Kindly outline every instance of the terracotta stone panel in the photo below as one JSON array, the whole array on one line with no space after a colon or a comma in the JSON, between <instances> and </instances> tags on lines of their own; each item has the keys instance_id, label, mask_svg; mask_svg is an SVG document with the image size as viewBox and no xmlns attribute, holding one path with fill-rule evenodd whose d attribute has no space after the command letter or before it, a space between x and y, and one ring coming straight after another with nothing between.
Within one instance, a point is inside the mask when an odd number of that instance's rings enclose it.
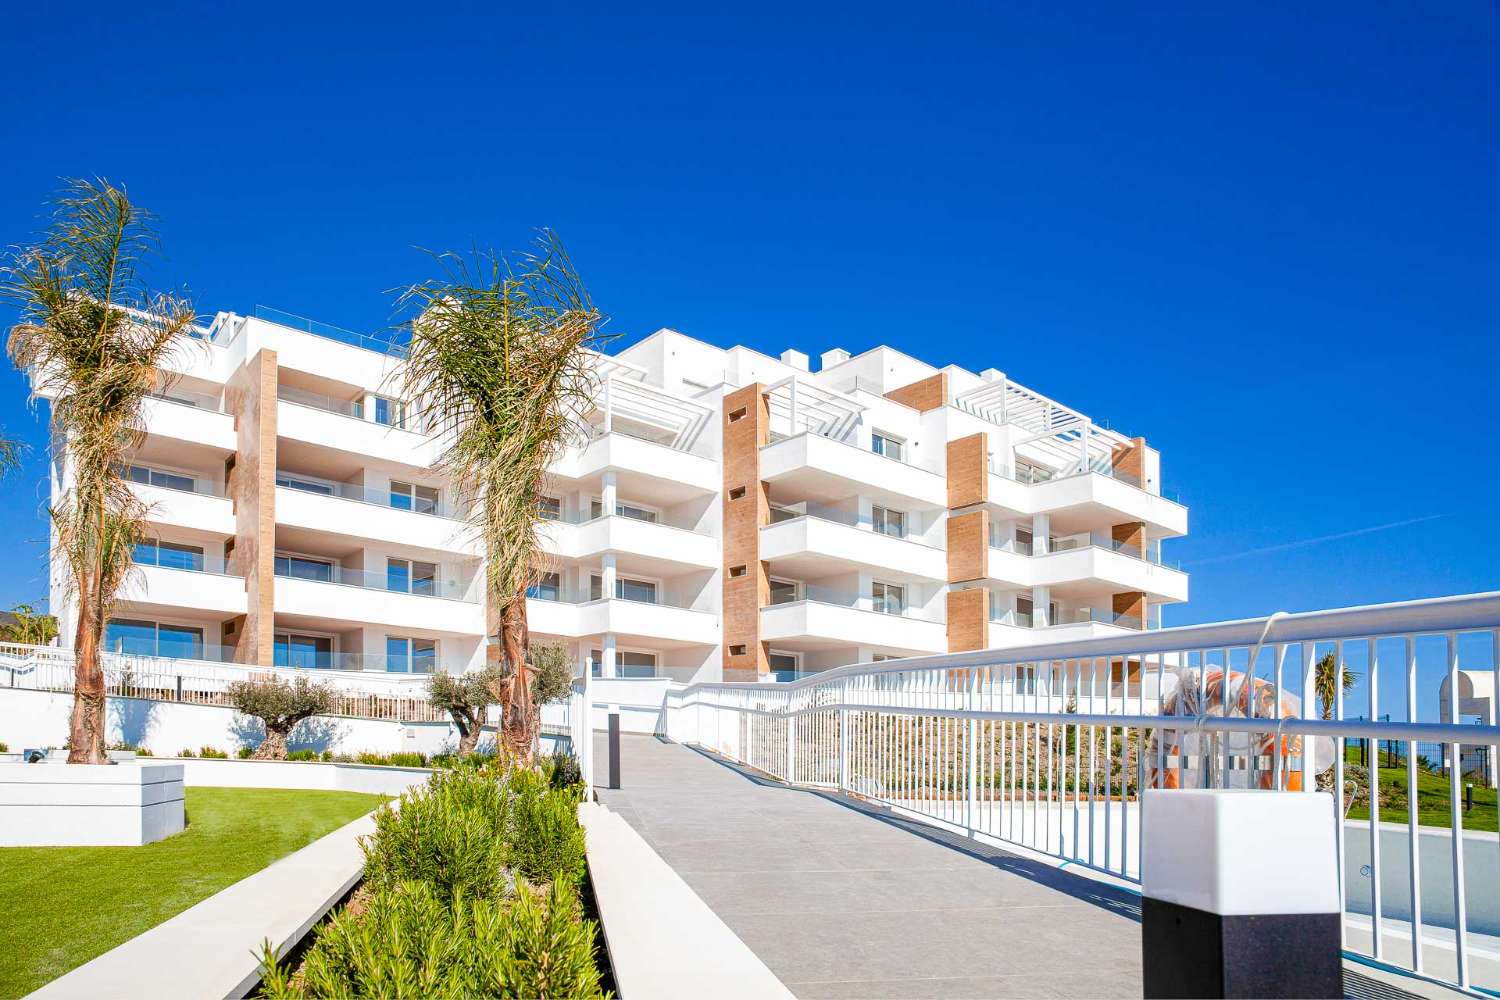
<instances>
[{"instance_id":1,"label":"terracotta stone panel","mask_svg":"<svg viewBox=\"0 0 1500 1000\"><path fill-rule=\"evenodd\" d=\"M1146 595L1142 592L1123 592L1114 594L1112 600L1112 610L1117 615L1130 615L1140 620L1140 628L1145 628L1147 606Z\"/></svg>"},{"instance_id":2,"label":"terracotta stone panel","mask_svg":"<svg viewBox=\"0 0 1500 1000\"><path fill-rule=\"evenodd\" d=\"M947 377L945 372L934 375L887 392L884 396L891 400L915 408L922 413L945 405L947 401Z\"/></svg>"},{"instance_id":3,"label":"terracotta stone panel","mask_svg":"<svg viewBox=\"0 0 1500 1000\"><path fill-rule=\"evenodd\" d=\"M236 633L235 662L269 667L273 665L274 620L275 479L277 464L277 353L262 349L231 377L226 388L226 403L234 418L238 446L226 490L231 499L236 522L235 547L227 569L245 578L249 609Z\"/></svg>"},{"instance_id":4,"label":"terracotta stone panel","mask_svg":"<svg viewBox=\"0 0 1500 1000\"><path fill-rule=\"evenodd\" d=\"M988 465L987 441L984 433L977 433L969 436L951 441L946 444L947 503L951 510L987 501Z\"/></svg>"},{"instance_id":5,"label":"terracotta stone panel","mask_svg":"<svg viewBox=\"0 0 1500 1000\"><path fill-rule=\"evenodd\" d=\"M769 651L759 634L759 610L769 603L768 565L759 558L759 528L769 523L769 486L759 479L759 450L769 441L769 408L762 386L758 382L727 395L723 401L723 491L721 499L723 514L723 667L725 680L755 679L769 672ZM732 567L746 566L743 576L730 576ZM740 499L731 499L731 493L741 487L745 489ZM743 645L743 653L730 652Z\"/></svg>"},{"instance_id":6,"label":"terracotta stone panel","mask_svg":"<svg viewBox=\"0 0 1500 1000\"><path fill-rule=\"evenodd\" d=\"M1144 485L1145 456L1146 442L1144 438L1136 437L1128 445L1116 447L1110 460L1113 468L1135 478L1139 484Z\"/></svg>"},{"instance_id":7,"label":"terracotta stone panel","mask_svg":"<svg viewBox=\"0 0 1500 1000\"><path fill-rule=\"evenodd\" d=\"M1137 554L1144 555L1145 551L1145 527L1144 522L1127 522L1112 526L1111 533L1112 540L1133 549Z\"/></svg>"},{"instance_id":8,"label":"terracotta stone panel","mask_svg":"<svg viewBox=\"0 0 1500 1000\"><path fill-rule=\"evenodd\" d=\"M947 595L947 639L949 652L959 652L986 648L989 601L989 589L984 587L960 590L950 590Z\"/></svg>"},{"instance_id":9,"label":"terracotta stone panel","mask_svg":"<svg viewBox=\"0 0 1500 1000\"><path fill-rule=\"evenodd\" d=\"M989 514L984 509L956 516L950 515L947 519L947 582L952 583L981 579L986 577L989 530Z\"/></svg>"}]
</instances>

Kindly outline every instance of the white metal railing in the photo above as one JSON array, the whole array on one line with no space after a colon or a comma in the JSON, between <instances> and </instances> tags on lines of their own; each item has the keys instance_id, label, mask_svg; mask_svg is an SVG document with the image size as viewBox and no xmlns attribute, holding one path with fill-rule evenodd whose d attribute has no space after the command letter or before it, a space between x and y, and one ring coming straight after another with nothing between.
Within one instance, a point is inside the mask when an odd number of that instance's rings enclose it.
<instances>
[{"instance_id":1,"label":"white metal railing","mask_svg":"<svg viewBox=\"0 0 1500 1000\"><path fill-rule=\"evenodd\" d=\"M300 674L332 688L335 706L329 715L404 722L447 722L448 712L435 708L426 696L426 678L419 675L373 677L368 674L349 677L330 670L263 667L198 660L106 652L101 654L108 696L205 705L229 706L228 687L236 681L269 676L292 677ZM4 643L0 645L0 686L61 693L73 691L75 660L73 649Z\"/></svg>"},{"instance_id":2,"label":"white metal railing","mask_svg":"<svg viewBox=\"0 0 1500 1000\"><path fill-rule=\"evenodd\" d=\"M908 815L1030 850L1128 882L1140 879L1140 791L1144 788L1223 787L1331 791L1336 800L1341 894L1346 902L1345 945L1349 952L1466 989L1500 983L1500 955L1484 946L1500 939L1500 857L1495 833L1463 832L1462 775L1453 767L1442 777L1419 768L1417 742L1447 743L1454 761L1464 746L1500 745L1493 713L1481 726L1428 722L1418 710L1419 675L1446 676L1454 719L1460 667L1493 671L1500 691L1500 592L1267 618L843 667L787 684L705 683L671 689L662 718L671 739L701 746L788 782L852 793ZM1381 823L1381 800L1391 788L1376 790L1346 762L1346 748L1365 739L1406 743L1406 788L1446 784L1448 828L1425 824L1418 808L1408 808L1399 828ZM1363 718L1350 718L1341 687L1321 716L1317 665L1325 654L1364 677ZM1404 687L1406 722L1379 721L1381 680Z\"/></svg>"}]
</instances>

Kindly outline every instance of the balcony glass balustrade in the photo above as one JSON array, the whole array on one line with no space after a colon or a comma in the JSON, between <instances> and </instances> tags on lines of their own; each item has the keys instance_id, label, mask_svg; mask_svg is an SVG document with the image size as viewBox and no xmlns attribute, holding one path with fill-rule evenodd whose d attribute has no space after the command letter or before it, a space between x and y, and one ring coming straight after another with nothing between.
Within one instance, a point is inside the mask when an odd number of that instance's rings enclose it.
<instances>
[{"instance_id":1,"label":"balcony glass balustrade","mask_svg":"<svg viewBox=\"0 0 1500 1000\"><path fill-rule=\"evenodd\" d=\"M1051 625L1065 625L1095 622L1133 629L1141 629L1141 620L1135 616L1115 613L1108 609L1087 607L1062 608L1056 611L1056 619ZM1024 628L1039 628L1046 627L1037 621L1034 612L1005 608L991 607L990 618L991 623Z\"/></svg>"},{"instance_id":2,"label":"balcony glass balustrade","mask_svg":"<svg viewBox=\"0 0 1500 1000\"><path fill-rule=\"evenodd\" d=\"M277 486L309 493L455 520L458 516L450 505L433 498L430 491L420 487L412 490L405 484L395 484L389 489L381 490L355 484L333 483L279 470L276 477Z\"/></svg>"},{"instance_id":3,"label":"balcony glass balustrade","mask_svg":"<svg viewBox=\"0 0 1500 1000\"><path fill-rule=\"evenodd\" d=\"M225 560L217 554L205 553L202 546L164 541L147 541L136 544L132 553L132 562L137 565L222 575L229 575Z\"/></svg>"},{"instance_id":4,"label":"balcony glass balustrade","mask_svg":"<svg viewBox=\"0 0 1500 1000\"><path fill-rule=\"evenodd\" d=\"M883 592L864 594L838 588L772 579L770 589L769 607L804 601L925 621L939 621L936 617L922 608L911 606L903 589L892 585L881 585Z\"/></svg>"},{"instance_id":5,"label":"balcony glass balustrade","mask_svg":"<svg viewBox=\"0 0 1500 1000\"><path fill-rule=\"evenodd\" d=\"M147 393L152 398L211 412L224 412L220 396L190 391L176 386L172 386Z\"/></svg>"},{"instance_id":6,"label":"balcony glass balustrade","mask_svg":"<svg viewBox=\"0 0 1500 1000\"><path fill-rule=\"evenodd\" d=\"M277 577L356 587L369 590L382 591L471 603L477 603L476 599L466 596L466 588L455 580L442 580L413 570L410 564L402 560L392 560L392 565L384 572L345 568L322 561L292 556L276 555L274 559L274 572Z\"/></svg>"},{"instance_id":7,"label":"balcony glass balustrade","mask_svg":"<svg viewBox=\"0 0 1500 1000\"><path fill-rule=\"evenodd\" d=\"M211 481L185 473L155 468L137 464L119 467L116 471L121 478L130 482L183 492L222 498L224 494Z\"/></svg>"},{"instance_id":8,"label":"balcony glass balustrade","mask_svg":"<svg viewBox=\"0 0 1500 1000\"><path fill-rule=\"evenodd\" d=\"M1018 538L1006 538L999 531L991 529L990 548L1026 556L1044 557L1049 554L1071 551L1089 547L1101 548L1133 558L1174 569L1178 568L1177 562L1162 559L1159 553L1148 546L1144 553L1140 547L1115 539L1110 535L1100 532L1084 532L1048 538L1048 553L1037 553L1034 541Z\"/></svg>"}]
</instances>

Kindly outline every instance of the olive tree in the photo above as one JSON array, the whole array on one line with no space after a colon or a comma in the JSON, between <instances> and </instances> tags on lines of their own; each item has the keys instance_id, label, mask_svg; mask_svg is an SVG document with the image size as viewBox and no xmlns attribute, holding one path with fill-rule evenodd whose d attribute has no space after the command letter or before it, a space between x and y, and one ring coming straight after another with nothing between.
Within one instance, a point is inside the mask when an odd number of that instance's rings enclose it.
<instances>
[{"instance_id":1,"label":"olive tree","mask_svg":"<svg viewBox=\"0 0 1500 1000\"><path fill-rule=\"evenodd\" d=\"M286 760L288 739L294 727L307 718L330 711L334 703L333 693L325 686L299 675L291 683L274 678L254 679L231 683L228 693L231 704L242 713L262 719L267 735L253 755L253 759Z\"/></svg>"},{"instance_id":2,"label":"olive tree","mask_svg":"<svg viewBox=\"0 0 1500 1000\"><path fill-rule=\"evenodd\" d=\"M499 703L502 690L502 668L497 662L482 669L459 675L442 672L433 673L428 680L429 698L434 706L449 713L459 733L458 754L465 757L475 751L489 706Z\"/></svg>"}]
</instances>

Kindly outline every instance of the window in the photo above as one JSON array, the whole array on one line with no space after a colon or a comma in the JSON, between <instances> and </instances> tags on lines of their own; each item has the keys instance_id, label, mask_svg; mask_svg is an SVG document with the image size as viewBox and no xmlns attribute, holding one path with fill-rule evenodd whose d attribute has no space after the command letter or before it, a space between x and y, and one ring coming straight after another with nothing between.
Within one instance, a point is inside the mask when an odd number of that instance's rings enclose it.
<instances>
[{"instance_id":1,"label":"window","mask_svg":"<svg viewBox=\"0 0 1500 1000\"><path fill-rule=\"evenodd\" d=\"M1015 530L1015 548L1018 553L1024 555L1032 555L1034 551L1034 542L1031 528L1023 528L1018 526Z\"/></svg>"},{"instance_id":2,"label":"window","mask_svg":"<svg viewBox=\"0 0 1500 1000\"><path fill-rule=\"evenodd\" d=\"M1047 481L1053 477L1054 473L1049 469L1025 461L1018 458L1016 462L1016 477L1018 481L1027 484L1033 484Z\"/></svg>"},{"instance_id":3,"label":"window","mask_svg":"<svg viewBox=\"0 0 1500 1000\"><path fill-rule=\"evenodd\" d=\"M887 535L898 538L906 538L905 513L878 506L872 506L872 523L875 531Z\"/></svg>"},{"instance_id":4,"label":"window","mask_svg":"<svg viewBox=\"0 0 1500 1000\"><path fill-rule=\"evenodd\" d=\"M429 487L396 481L391 481L389 493L389 503L392 508L414 511L425 514L432 514L437 511L439 494L437 490Z\"/></svg>"},{"instance_id":5,"label":"window","mask_svg":"<svg viewBox=\"0 0 1500 1000\"><path fill-rule=\"evenodd\" d=\"M747 652L747 645L743 644L733 644L729 646L729 654L736 657L745 656Z\"/></svg>"},{"instance_id":6,"label":"window","mask_svg":"<svg viewBox=\"0 0 1500 1000\"><path fill-rule=\"evenodd\" d=\"M391 591L403 592L427 596L436 596L437 565L432 563L396 558L388 558L387 579L387 589Z\"/></svg>"},{"instance_id":7,"label":"window","mask_svg":"<svg viewBox=\"0 0 1500 1000\"><path fill-rule=\"evenodd\" d=\"M561 597L560 575L556 572L549 572L543 574L527 588L527 598L551 601L559 601Z\"/></svg>"},{"instance_id":8,"label":"window","mask_svg":"<svg viewBox=\"0 0 1500 1000\"><path fill-rule=\"evenodd\" d=\"M333 497L335 493L335 487L329 483L317 481L290 473L278 472L276 476L276 486Z\"/></svg>"},{"instance_id":9,"label":"window","mask_svg":"<svg viewBox=\"0 0 1500 1000\"><path fill-rule=\"evenodd\" d=\"M309 635L277 632L274 636L273 647L273 662L275 666L315 669L327 669L333 665L332 639L327 636Z\"/></svg>"},{"instance_id":10,"label":"window","mask_svg":"<svg viewBox=\"0 0 1500 1000\"><path fill-rule=\"evenodd\" d=\"M742 407L732 411L729 415L729 423L737 422L747 416L747 407Z\"/></svg>"},{"instance_id":11,"label":"window","mask_svg":"<svg viewBox=\"0 0 1500 1000\"><path fill-rule=\"evenodd\" d=\"M1027 596L1017 596L1016 601L1016 612L1017 624L1024 627L1034 627L1043 624L1035 620L1034 607L1031 597ZM1056 602L1049 602L1047 624L1055 624L1058 620L1058 611Z\"/></svg>"},{"instance_id":12,"label":"window","mask_svg":"<svg viewBox=\"0 0 1500 1000\"><path fill-rule=\"evenodd\" d=\"M746 576L747 572L747 566L743 565L738 565L730 568L730 572L729 574L731 578L738 578Z\"/></svg>"},{"instance_id":13,"label":"window","mask_svg":"<svg viewBox=\"0 0 1500 1000\"><path fill-rule=\"evenodd\" d=\"M559 497L541 496L538 501L538 517L543 520L559 522L562 520L561 501Z\"/></svg>"},{"instance_id":14,"label":"window","mask_svg":"<svg viewBox=\"0 0 1500 1000\"><path fill-rule=\"evenodd\" d=\"M436 664L436 640L430 639L386 636L386 671L395 672L430 674L434 671Z\"/></svg>"},{"instance_id":15,"label":"window","mask_svg":"<svg viewBox=\"0 0 1500 1000\"><path fill-rule=\"evenodd\" d=\"M871 662L884 662L889 660L898 659L890 654L876 653L871 655Z\"/></svg>"},{"instance_id":16,"label":"window","mask_svg":"<svg viewBox=\"0 0 1500 1000\"><path fill-rule=\"evenodd\" d=\"M158 541L147 541L136 544L133 553L133 561L139 564L198 571L204 570L204 551L202 547L177 543Z\"/></svg>"},{"instance_id":17,"label":"window","mask_svg":"<svg viewBox=\"0 0 1500 1000\"><path fill-rule=\"evenodd\" d=\"M327 582L333 582L333 563L330 561L299 556L279 554L274 557L273 568L276 576Z\"/></svg>"},{"instance_id":18,"label":"window","mask_svg":"<svg viewBox=\"0 0 1500 1000\"><path fill-rule=\"evenodd\" d=\"M746 495L747 489L743 486L731 488L729 495L729 499L732 501L740 500Z\"/></svg>"},{"instance_id":19,"label":"window","mask_svg":"<svg viewBox=\"0 0 1500 1000\"><path fill-rule=\"evenodd\" d=\"M769 604L775 605L793 602L799 599L799 585L796 581L773 579L769 582Z\"/></svg>"},{"instance_id":20,"label":"window","mask_svg":"<svg viewBox=\"0 0 1500 1000\"><path fill-rule=\"evenodd\" d=\"M614 598L652 604L657 604L657 586L655 582L616 576ZM599 600L602 596L602 578L596 575L591 577L590 600Z\"/></svg>"},{"instance_id":21,"label":"window","mask_svg":"<svg viewBox=\"0 0 1500 1000\"><path fill-rule=\"evenodd\" d=\"M375 405L375 422L388 426L400 428L405 428L405 408L403 403L398 400L376 395L374 399Z\"/></svg>"},{"instance_id":22,"label":"window","mask_svg":"<svg viewBox=\"0 0 1500 1000\"><path fill-rule=\"evenodd\" d=\"M616 650L615 657L615 673L617 677L656 677L656 654L647 652ZM594 676L602 676L602 651L595 649L589 652L593 663Z\"/></svg>"},{"instance_id":23,"label":"window","mask_svg":"<svg viewBox=\"0 0 1500 1000\"><path fill-rule=\"evenodd\" d=\"M192 476L139 466L130 466L125 468L123 477L132 482L187 492L196 492L196 481Z\"/></svg>"},{"instance_id":24,"label":"window","mask_svg":"<svg viewBox=\"0 0 1500 1000\"><path fill-rule=\"evenodd\" d=\"M204 659L205 651L202 628L136 620L112 619L106 626L104 640L105 650L126 654L191 659Z\"/></svg>"},{"instance_id":25,"label":"window","mask_svg":"<svg viewBox=\"0 0 1500 1000\"><path fill-rule=\"evenodd\" d=\"M898 615L903 614L906 607L904 586L889 584L876 581L872 585L873 610L882 613Z\"/></svg>"},{"instance_id":26,"label":"window","mask_svg":"<svg viewBox=\"0 0 1500 1000\"><path fill-rule=\"evenodd\" d=\"M872 431L871 444L872 451L879 454L897 461L904 461L904 441L880 431Z\"/></svg>"},{"instance_id":27,"label":"window","mask_svg":"<svg viewBox=\"0 0 1500 1000\"><path fill-rule=\"evenodd\" d=\"M776 680L785 682L795 680L800 667L800 658L798 654L771 650L768 655L768 662L769 668Z\"/></svg>"},{"instance_id":28,"label":"window","mask_svg":"<svg viewBox=\"0 0 1500 1000\"><path fill-rule=\"evenodd\" d=\"M659 515L653 510L617 501L615 505L614 515L651 523L658 523ZM603 503L601 499L596 498L591 501L591 519L597 519L603 516Z\"/></svg>"}]
</instances>

